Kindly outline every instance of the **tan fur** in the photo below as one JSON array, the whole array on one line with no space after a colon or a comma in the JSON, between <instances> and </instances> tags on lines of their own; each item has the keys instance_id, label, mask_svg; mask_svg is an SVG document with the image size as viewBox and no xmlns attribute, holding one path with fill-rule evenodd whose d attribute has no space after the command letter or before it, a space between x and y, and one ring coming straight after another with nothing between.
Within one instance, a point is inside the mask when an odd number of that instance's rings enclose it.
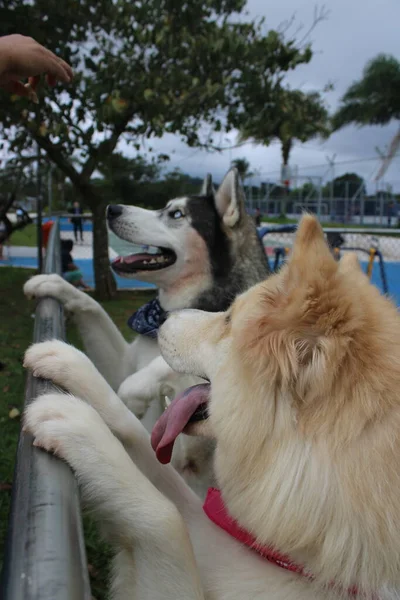
<instances>
[{"instance_id":1,"label":"tan fur","mask_svg":"<svg viewBox=\"0 0 400 600\"><path fill-rule=\"evenodd\" d=\"M117 558L115 600L134 597L197 600L399 600L400 590L400 323L396 307L373 287L352 256L337 264L326 245L321 228L312 216L303 217L289 263L280 273L244 293L225 314L188 310L173 312L159 330L158 340L163 357L175 371L207 377L211 383L210 416L203 426L198 422L191 433L208 434L216 439L215 474L229 513L263 545L272 546L306 569L314 579L295 574L263 559L215 526L202 511L199 501L174 470L157 462L144 429L82 353L56 340L32 346L26 354L25 365L36 374L77 395L46 394L29 405L24 420L37 445L54 450L73 467L84 490L88 491L102 522L107 524L111 539L124 551Z\"/></svg>"},{"instance_id":2,"label":"tan fur","mask_svg":"<svg viewBox=\"0 0 400 600\"><path fill-rule=\"evenodd\" d=\"M396 308L371 285L352 256L338 265L331 256L318 223L313 217L306 216L302 219L290 263L278 275L255 287L237 300L231 311L230 342L226 362L212 382L211 425L218 441L216 462L217 476L232 514L263 543L272 543L280 550L303 562L322 583L333 581L345 587L355 584L368 591L400 584L400 321Z\"/></svg>"}]
</instances>

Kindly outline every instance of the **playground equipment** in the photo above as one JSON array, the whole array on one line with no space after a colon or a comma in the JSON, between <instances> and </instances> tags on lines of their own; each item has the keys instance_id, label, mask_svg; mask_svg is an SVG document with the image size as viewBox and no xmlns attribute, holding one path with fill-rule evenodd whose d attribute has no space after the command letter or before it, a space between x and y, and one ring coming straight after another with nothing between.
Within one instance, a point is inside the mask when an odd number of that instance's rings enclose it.
<instances>
[{"instance_id":1,"label":"playground equipment","mask_svg":"<svg viewBox=\"0 0 400 600\"><path fill-rule=\"evenodd\" d=\"M374 262L376 258L378 261L382 290L385 295L389 293L385 266L383 256L379 248L379 239L376 237L372 237L370 247L367 249L355 246L345 246L345 240L342 234L346 234L346 229L341 230L337 229L333 230L324 230L326 234L328 243L336 259L339 260L341 256L341 252L346 251L360 252L368 256L366 271L367 276L371 281ZM281 267L290 252L290 246L277 245L273 247L274 256L274 260L272 265L267 253L266 257L272 271L277 272ZM277 226L265 226L258 230L259 236L262 242L267 235L273 234L277 235L287 233L295 233L297 229L297 225L288 225Z\"/></svg>"}]
</instances>

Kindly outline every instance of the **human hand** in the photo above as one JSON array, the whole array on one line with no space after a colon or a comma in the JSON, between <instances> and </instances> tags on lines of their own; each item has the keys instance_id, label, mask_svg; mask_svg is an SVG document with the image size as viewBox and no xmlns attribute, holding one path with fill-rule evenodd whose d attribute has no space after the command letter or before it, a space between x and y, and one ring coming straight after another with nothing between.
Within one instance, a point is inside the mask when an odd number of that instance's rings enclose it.
<instances>
[{"instance_id":1,"label":"human hand","mask_svg":"<svg viewBox=\"0 0 400 600\"><path fill-rule=\"evenodd\" d=\"M0 37L0 86L14 94L28 97L37 103L37 98L35 90L42 74L46 74L46 79L49 85L55 85L56 81L69 82L73 76L72 68L63 60L31 38L15 34L7 36ZM24 84L20 80L28 77L28 83Z\"/></svg>"}]
</instances>

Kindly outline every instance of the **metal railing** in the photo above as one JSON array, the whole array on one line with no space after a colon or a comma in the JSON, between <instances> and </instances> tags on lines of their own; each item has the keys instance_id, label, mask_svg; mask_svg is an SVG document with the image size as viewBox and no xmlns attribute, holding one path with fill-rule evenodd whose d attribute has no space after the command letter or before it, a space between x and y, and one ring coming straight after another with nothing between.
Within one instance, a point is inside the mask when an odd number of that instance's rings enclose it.
<instances>
[{"instance_id":1,"label":"metal railing","mask_svg":"<svg viewBox=\"0 0 400 600\"><path fill-rule=\"evenodd\" d=\"M375 282L384 294L395 294L399 303L399 289L398 282L400 274L400 229L352 228L334 228L324 227L323 230L336 257L339 258L343 251L351 251L356 253L362 264L367 262L366 274L371 280L373 273L373 267L375 263L378 268L375 272ZM286 224L284 225L264 225L258 229L258 234L266 250L267 259L273 271L277 271L285 260L294 242L297 224ZM388 274L386 264L390 267L390 278ZM333 239L337 236L341 238L341 242ZM328 240L331 235L333 240Z\"/></svg>"},{"instance_id":2,"label":"metal railing","mask_svg":"<svg viewBox=\"0 0 400 600\"><path fill-rule=\"evenodd\" d=\"M8 533L0 593L1 600L90 600L91 597L77 485L72 472L66 463L43 451L32 446L32 436L21 431L18 445ZM43 298L38 303L35 316L34 343L55 338L64 339L64 325L63 310L59 302L51 298ZM50 234L45 263L44 273L61 273L59 224L56 220ZM54 386L45 380L35 379L28 373L25 394L25 406L41 393L55 391Z\"/></svg>"}]
</instances>

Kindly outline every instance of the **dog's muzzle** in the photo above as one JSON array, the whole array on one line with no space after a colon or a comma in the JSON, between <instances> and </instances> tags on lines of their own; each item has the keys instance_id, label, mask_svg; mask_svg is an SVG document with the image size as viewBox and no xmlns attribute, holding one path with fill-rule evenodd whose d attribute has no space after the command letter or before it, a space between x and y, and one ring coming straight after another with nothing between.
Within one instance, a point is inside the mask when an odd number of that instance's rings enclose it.
<instances>
[{"instance_id":1,"label":"dog's muzzle","mask_svg":"<svg viewBox=\"0 0 400 600\"><path fill-rule=\"evenodd\" d=\"M116 218L120 216L123 212L123 207L120 205L108 205L107 209L106 210L106 216L109 222Z\"/></svg>"}]
</instances>

